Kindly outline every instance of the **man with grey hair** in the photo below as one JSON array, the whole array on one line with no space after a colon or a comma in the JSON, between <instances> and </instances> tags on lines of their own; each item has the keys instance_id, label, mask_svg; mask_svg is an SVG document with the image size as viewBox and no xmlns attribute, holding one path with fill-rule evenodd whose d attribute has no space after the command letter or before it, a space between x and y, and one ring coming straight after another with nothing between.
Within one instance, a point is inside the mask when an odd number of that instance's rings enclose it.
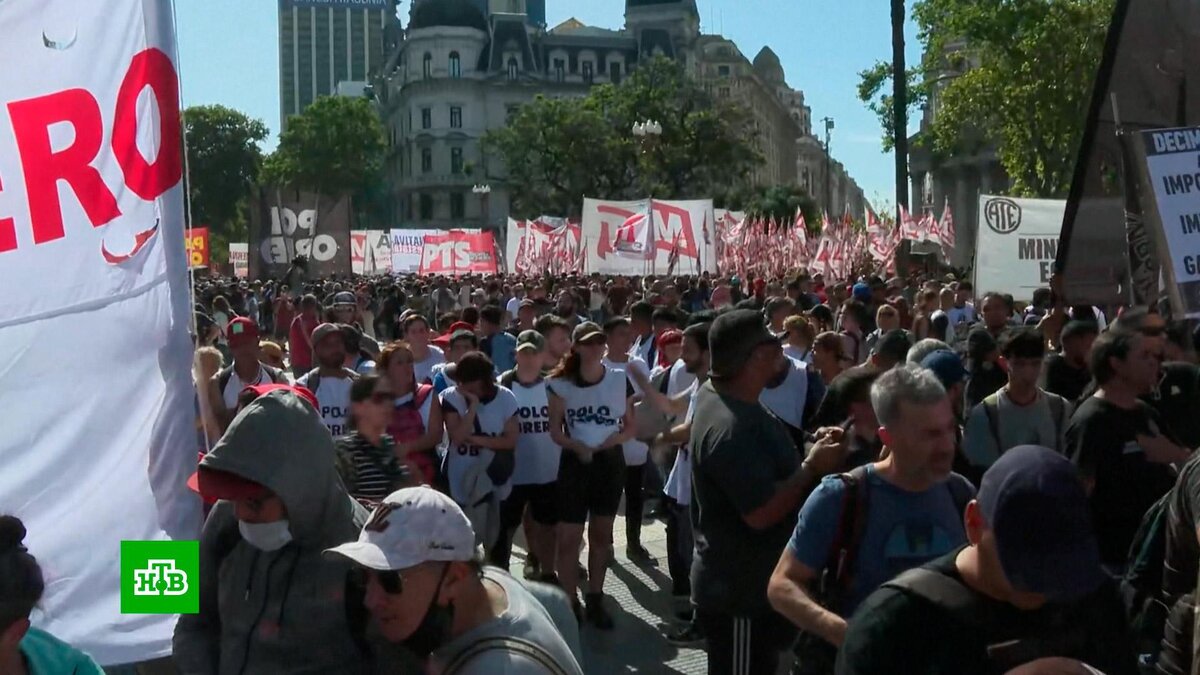
<instances>
[{"instance_id":1,"label":"man with grey hair","mask_svg":"<svg viewBox=\"0 0 1200 675\"><path fill-rule=\"evenodd\" d=\"M951 347L944 341L933 338L925 338L918 341L909 349L906 357L906 361L911 364L921 364L925 357L936 351L952 351Z\"/></svg>"},{"instance_id":2,"label":"man with grey hair","mask_svg":"<svg viewBox=\"0 0 1200 675\"><path fill-rule=\"evenodd\" d=\"M879 435L885 446L881 460L840 475L825 478L804 504L792 536L769 582L768 597L774 609L804 631L797 649L800 673L831 672L837 649L845 635L848 618L867 595L901 573L947 553L966 542L962 515L975 490L965 478L952 472L958 424L942 386L933 374L911 363L882 373L871 387L871 402L879 424Z\"/></svg>"}]
</instances>

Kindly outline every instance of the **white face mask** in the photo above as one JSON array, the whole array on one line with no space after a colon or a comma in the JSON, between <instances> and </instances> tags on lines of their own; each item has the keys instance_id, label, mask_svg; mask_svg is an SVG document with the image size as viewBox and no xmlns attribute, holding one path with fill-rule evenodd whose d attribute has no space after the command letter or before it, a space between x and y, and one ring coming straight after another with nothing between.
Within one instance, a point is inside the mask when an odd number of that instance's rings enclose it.
<instances>
[{"instance_id":1,"label":"white face mask","mask_svg":"<svg viewBox=\"0 0 1200 675\"><path fill-rule=\"evenodd\" d=\"M288 519L266 523L249 523L239 520L239 530L243 538L250 544L261 551L270 552L278 550L285 546L292 541Z\"/></svg>"}]
</instances>

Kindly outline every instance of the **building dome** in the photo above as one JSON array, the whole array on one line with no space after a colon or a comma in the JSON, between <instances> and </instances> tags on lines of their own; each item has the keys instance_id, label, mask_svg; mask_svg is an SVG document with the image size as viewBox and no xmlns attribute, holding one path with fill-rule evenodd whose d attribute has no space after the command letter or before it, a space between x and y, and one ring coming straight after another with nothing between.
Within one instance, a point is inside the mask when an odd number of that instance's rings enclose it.
<instances>
[{"instance_id":1,"label":"building dome","mask_svg":"<svg viewBox=\"0 0 1200 675\"><path fill-rule=\"evenodd\" d=\"M785 81L784 72L780 61L777 55L768 47L764 47L753 60L753 67L756 73L765 80L772 83L782 83Z\"/></svg>"},{"instance_id":2,"label":"building dome","mask_svg":"<svg viewBox=\"0 0 1200 675\"><path fill-rule=\"evenodd\" d=\"M413 7L409 25L410 30L443 26L475 28L487 32L487 21L484 15L472 0L426 0Z\"/></svg>"}]
</instances>

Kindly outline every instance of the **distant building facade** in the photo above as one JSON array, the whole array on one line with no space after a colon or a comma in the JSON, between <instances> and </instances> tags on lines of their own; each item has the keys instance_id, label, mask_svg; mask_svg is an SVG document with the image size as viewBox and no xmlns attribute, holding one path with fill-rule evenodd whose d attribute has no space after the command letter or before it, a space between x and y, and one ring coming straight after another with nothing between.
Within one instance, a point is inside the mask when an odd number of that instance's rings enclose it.
<instances>
[{"instance_id":1,"label":"distant building facade","mask_svg":"<svg viewBox=\"0 0 1200 675\"><path fill-rule=\"evenodd\" d=\"M940 157L931 150L927 135L938 114L941 93L948 83L964 71L945 70L931 84L929 97L923 113L919 132L909 139L910 212L917 215L930 212L940 219L946 203L950 205L956 228L956 246L948 262L958 268L972 265L977 239L979 194L1003 193L1009 188L1009 178L1000 163L994 148L980 138L973 151L957 153L950 157ZM918 247L914 250L932 252L934 247ZM961 49L964 45L954 44L949 49Z\"/></svg>"},{"instance_id":2,"label":"distant building facade","mask_svg":"<svg viewBox=\"0 0 1200 675\"><path fill-rule=\"evenodd\" d=\"M716 96L745 105L752 115L765 162L752 178L757 185L798 184L800 140L810 136L811 112L803 103L803 94L787 87L778 58L766 48L752 65L729 39L700 33L700 21L694 0L626 0L625 29L616 30L587 26L573 19L547 30L545 0L413 0L407 27L400 34L373 86L388 132L387 172L395 223L423 227L502 227L509 212L510 196L500 159L483 154L480 141L489 130L502 128L519 107L537 96L584 96L593 84L621 82L642 59L661 55L681 61L687 73ZM491 189L486 195L474 193L473 186L486 183Z\"/></svg>"},{"instance_id":3,"label":"distant building facade","mask_svg":"<svg viewBox=\"0 0 1200 675\"><path fill-rule=\"evenodd\" d=\"M396 30L396 0L279 0L279 51L281 130L289 117L298 114L318 97L338 94L342 82L368 82L384 61L387 32Z\"/></svg>"}]
</instances>

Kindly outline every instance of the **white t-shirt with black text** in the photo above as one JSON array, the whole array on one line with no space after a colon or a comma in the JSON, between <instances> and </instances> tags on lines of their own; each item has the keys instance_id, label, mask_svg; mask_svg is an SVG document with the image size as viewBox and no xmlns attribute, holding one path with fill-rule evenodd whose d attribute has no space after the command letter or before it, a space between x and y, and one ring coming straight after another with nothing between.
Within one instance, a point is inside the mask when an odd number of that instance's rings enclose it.
<instances>
[{"instance_id":1,"label":"white t-shirt with black text","mask_svg":"<svg viewBox=\"0 0 1200 675\"><path fill-rule=\"evenodd\" d=\"M350 410L350 391L353 381L350 377L320 376L317 390L313 392L318 400L319 410L324 424L335 438L349 434ZM307 387L311 373L302 377L297 381L298 385Z\"/></svg>"},{"instance_id":2,"label":"white t-shirt with black text","mask_svg":"<svg viewBox=\"0 0 1200 675\"><path fill-rule=\"evenodd\" d=\"M535 383L527 386L514 379L512 383L511 390L517 402L517 412L519 433L516 450L515 465L512 481L513 485L541 485L556 482L562 450L551 438L549 424L548 396L545 380L539 378Z\"/></svg>"},{"instance_id":3,"label":"white t-shirt with black text","mask_svg":"<svg viewBox=\"0 0 1200 675\"><path fill-rule=\"evenodd\" d=\"M475 506L469 503L473 486L472 478L479 471L486 471L497 451L467 443L458 444L450 443L446 457L446 470L452 498L461 505ZM476 414L476 435L497 437L503 435L505 425L517 412L517 401L512 391L498 384L495 395L488 401L480 400ZM460 416L465 415L469 406L463 395L453 386L442 392L439 399L444 410L456 412ZM511 489L511 479L502 485L495 485L494 489L500 499L505 498Z\"/></svg>"},{"instance_id":4,"label":"white t-shirt with black text","mask_svg":"<svg viewBox=\"0 0 1200 675\"><path fill-rule=\"evenodd\" d=\"M571 437L593 448L602 449L604 441L612 435L620 432L627 406L628 397L633 393L624 370L606 368L604 377L597 383L585 384L566 377L552 378L547 381L548 390L564 401L566 429Z\"/></svg>"}]
</instances>

